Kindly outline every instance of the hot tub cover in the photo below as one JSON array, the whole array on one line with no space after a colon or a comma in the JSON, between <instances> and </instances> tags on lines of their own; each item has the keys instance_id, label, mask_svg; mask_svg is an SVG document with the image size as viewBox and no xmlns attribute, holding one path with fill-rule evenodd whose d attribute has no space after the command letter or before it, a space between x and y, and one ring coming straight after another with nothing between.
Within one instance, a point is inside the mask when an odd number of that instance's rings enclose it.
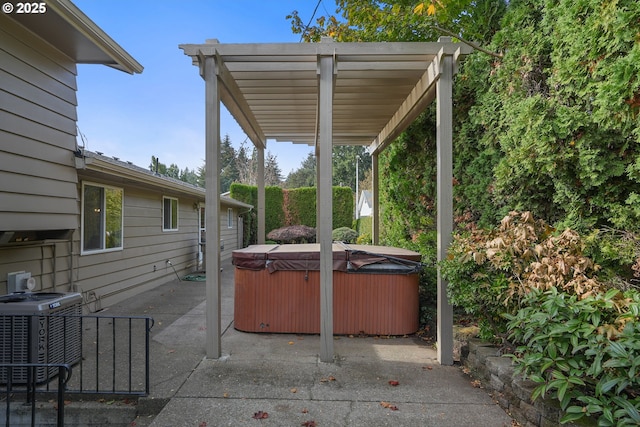
<instances>
[{"instance_id":1,"label":"hot tub cover","mask_svg":"<svg viewBox=\"0 0 640 427\"><path fill-rule=\"evenodd\" d=\"M375 272L379 271L409 274L419 271L421 267L421 257L419 253L400 248L382 246L360 245L349 245L342 243L333 243L333 271L356 272L363 270L370 272ZM257 245L253 245L246 248L233 251L232 263L238 268L254 270L266 269L271 273L282 270L293 270L297 271L320 270L320 244L316 244Z\"/></svg>"}]
</instances>

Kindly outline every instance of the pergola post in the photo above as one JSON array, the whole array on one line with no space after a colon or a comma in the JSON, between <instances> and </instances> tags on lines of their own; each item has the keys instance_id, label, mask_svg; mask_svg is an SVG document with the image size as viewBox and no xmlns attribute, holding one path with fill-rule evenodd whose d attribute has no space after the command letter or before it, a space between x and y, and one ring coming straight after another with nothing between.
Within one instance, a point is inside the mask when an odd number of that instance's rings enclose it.
<instances>
[{"instance_id":1,"label":"pergola post","mask_svg":"<svg viewBox=\"0 0 640 427\"><path fill-rule=\"evenodd\" d=\"M264 244L266 231L265 220L266 207L265 206L266 201L265 192L265 178L264 167L265 163L264 158L264 147L257 147L257 178L256 176L257 187L257 244Z\"/></svg>"},{"instance_id":2,"label":"pergola post","mask_svg":"<svg viewBox=\"0 0 640 427\"><path fill-rule=\"evenodd\" d=\"M379 155L378 152L374 152L371 156L372 160L372 202L373 206L372 213L372 241L373 245L379 245L379 226L380 222L379 213L379 166L378 159Z\"/></svg>"},{"instance_id":3,"label":"pergola post","mask_svg":"<svg viewBox=\"0 0 640 427\"><path fill-rule=\"evenodd\" d=\"M206 357L216 359L221 356L221 307L220 242L220 103L220 95L216 59L210 55L200 59L201 74L205 81L205 167L206 192L205 197L205 213L206 241L208 248L205 253L205 260L207 268L206 281Z\"/></svg>"},{"instance_id":4,"label":"pergola post","mask_svg":"<svg viewBox=\"0 0 640 427\"><path fill-rule=\"evenodd\" d=\"M452 132L452 88L454 61L452 55L445 55L443 49L438 56L439 78L436 83L437 133L437 256L438 262L446 258L453 231L453 213ZM440 266L438 267L437 280L437 345L438 361L443 365L453 365L453 309L448 299L447 292L447 282L442 278Z\"/></svg>"},{"instance_id":5,"label":"pergola post","mask_svg":"<svg viewBox=\"0 0 640 427\"><path fill-rule=\"evenodd\" d=\"M319 216L318 221L317 236L320 243L320 334L321 338L320 361L325 362L334 362L333 335L333 252L332 231L333 227L332 218L333 214L332 189L332 157L333 135L333 97L334 75L334 56L322 55L318 57L319 85L319 123L318 164L319 176L317 188L319 205L318 212Z\"/></svg>"},{"instance_id":6,"label":"pergola post","mask_svg":"<svg viewBox=\"0 0 640 427\"><path fill-rule=\"evenodd\" d=\"M373 213L372 242L379 245L380 231L379 186L379 154L403 132L433 100L437 97L437 233L438 260L444 259L451 240L453 225L452 179L452 82L458 60L472 52L473 48L462 43L453 43L451 38L442 38L437 42L336 43L324 38L320 43L224 44L212 39L203 44L184 44L179 47L197 64L206 83L207 231L209 243L206 259L211 274L207 274L207 356L220 356L220 281L219 266L220 220L219 203L220 101L224 104L258 149L258 242L263 244L265 236L264 151L267 140L315 144L317 161L317 234L320 245L320 303L321 361L333 362L333 354L332 181L332 145L369 145L373 165ZM446 293L447 284L438 273L438 359L441 364L453 364L453 312Z\"/></svg>"}]
</instances>

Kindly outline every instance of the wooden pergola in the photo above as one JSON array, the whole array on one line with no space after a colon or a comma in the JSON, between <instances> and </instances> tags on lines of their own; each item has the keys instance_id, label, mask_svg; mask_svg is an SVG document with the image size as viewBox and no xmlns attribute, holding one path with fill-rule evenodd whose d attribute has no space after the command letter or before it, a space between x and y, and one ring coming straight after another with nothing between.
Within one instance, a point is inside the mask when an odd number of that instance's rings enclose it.
<instances>
[{"instance_id":1,"label":"wooden pergola","mask_svg":"<svg viewBox=\"0 0 640 427\"><path fill-rule=\"evenodd\" d=\"M220 240L219 219L220 178L220 101L225 105L258 150L258 243L264 243L265 231L264 152L268 140L314 145L317 163L317 228L320 247L321 342L320 359L326 363L334 360L333 337L332 200L332 147L339 145L366 145L372 157L373 183L373 242L377 245L379 236L379 189L378 156L434 99L437 103L437 242L438 260L445 258L453 227L452 192L452 83L459 61L472 51L470 47L443 37L437 42L338 43L327 37L318 43L225 44L212 39L203 44L185 44L179 46L198 68L205 83L206 128L206 209L207 238L213 248ZM206 288L207 358L218 358L222 355L221 338L220 260L218 251L206 251L208 270ZM453 363L453 316L446 292L446 284L438 273L438 361L448 366Z\"/></svg>"}]
</instances>

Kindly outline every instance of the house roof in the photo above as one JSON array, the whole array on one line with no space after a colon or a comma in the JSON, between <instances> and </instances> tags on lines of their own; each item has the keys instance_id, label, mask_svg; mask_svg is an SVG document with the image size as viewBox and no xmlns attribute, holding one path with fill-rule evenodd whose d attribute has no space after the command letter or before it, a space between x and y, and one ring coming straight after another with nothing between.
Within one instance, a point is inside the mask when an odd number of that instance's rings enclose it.
<instances>
[{"instance_id":1,"label":"house roof","mask_svg":"<svg viewBox=\"0 0 640 427\"><path fill-rule=\"evenodd\" d=\"M435 83L440 76L439 59L444 55L453 55L455 59L472 51L470 47L450 40L434 43L426 42L342 43L324 37L321 43L225 44L210 40L203 44L183 44L179 46L192 59L194 64L203 67L204 58L214 58L216 70L219 79L221 100L256 146L265 146L267 140L283 141L314 145L318 134L319 100L319 58L325 56L334 57L334 88L332 114L333 145L354 145L369 146L369 152L380 151L416 118L435 97Z\"/></svg>"},{"instance_id":2,"label":"house roof","mask_svg":"<svg viewBox=\"0 0 640 427\"><path fill-rule=\"evenodd\" d=\"M361 192L360 203L361 205L364 204L368 205L369 207L373 206L372 199L372 194L370 190L364 190Z\"/></svg>"},{"instance_id":3,"label":"house roof","mask_svg":"<svg viewBox=\"0 0 640 427\"><path fill-rule=\"evenodd\" d=\"M13 13L9 16L60 50L78 63L85 64L103 64L128 73L142 73L143 67L138 62L100 28L76 6L70 0L46 0L46 13L29 13L23 14Z\"/></svg>"},{"instance_id":4,"label":"house roof","mask_svg":"<svg viewBox=\"0 0 640 427\"><path fill-rule=\"evenodd\" d=\"M205 198L205 189L201 187L164 175L156 173L146 168L141 167L127 161L120 160L119 158L106 156L101 153L84 150L76 153L76 167L80 170L87 170L86 174L105 179L113 180L115 178L123 184L140 187L157 189L160 188L170 192L185 194L203 199ZM251 209L253 206L226 196L220 196L221 205L232 207Z\"/></svg>"}]
</instances>

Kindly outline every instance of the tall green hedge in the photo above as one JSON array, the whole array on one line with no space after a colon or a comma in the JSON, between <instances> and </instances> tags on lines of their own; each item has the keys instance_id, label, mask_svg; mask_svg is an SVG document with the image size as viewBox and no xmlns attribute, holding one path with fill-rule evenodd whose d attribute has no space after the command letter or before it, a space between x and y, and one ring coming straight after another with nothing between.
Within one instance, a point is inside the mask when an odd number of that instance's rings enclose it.
<instances>
[{"instance_id":1,"label":"tall green hedge","mask_svg":"<svg viewBox=\"0 0 640 427\"><path fill-rule=\"evenodd\" d=\"M285 190L278 187L265 187L265 233L287 225L305 225L316 228L316 187L307 187ZM349 187L333 187L333 228L351 227L353 220L353 195ZM235 183L231 185L230 194L232 198L257 207L257 187ZM257 243L257 208L244 215L244 234L243 241L244 245Z\"/></svg>"},{"instance_id":2,"label":"tall green hedge","mask_svg":"<svg viewBox=\"0 0 640 427\"><path fill-rule=\"evenodd\" d=\"M301 187L294 189L286 190L288 197L288 204L285 209L287 218L287 225L304 225L312 227L316 227L316 187Z\"/></svg>"},{"instance_id":3,"label":"tall green hedge","mask_svg":"<svg viewBox=\"0 0 640 427\"><path fill-rule=\"evenodd\" d=\"M257 187L238 183L233 183L230 187L230 196L234 199L251 205L255 208L257 205ZM243 215L243 247L251 244L257 242L257 216L256 209L252 209L251 211Z\"/></svg>"},{"instance_id":4,"label":"tall green hedge","mask_svg":"<svg viewBox=\"0 0 640 427\"><path fill-rule=\"evenodd\" d=\"M369 234L367 235L371 236L372 234L372 218L371 216L367 216L365 217L361 217L356 221L356 225L355 228L359 235Z\"/></svg>"},{"instance_id":5,"label":"tall green hedge","mask_svg":"<svg viewBox=\"0 0 640 427\"><path fill-rule=\"evenodd\" d=\"M351 228L353 223L353 213L354 199L352 191L350 187L335 187L334 185L332 194L333 196L333 229L344 227Z\"/></svg>"},{"instance_id":6,"label":"tall green hedge","mask_svg":"<svg viewBox=\"0 0 640 427\"><path fill-rule=\"evenodd\" d=\"M265 187L265 232L268 233L272 230L280 228L285 225L284 202L284 194L282 188L274 186Z\"/></svg>"}]
</instances>

